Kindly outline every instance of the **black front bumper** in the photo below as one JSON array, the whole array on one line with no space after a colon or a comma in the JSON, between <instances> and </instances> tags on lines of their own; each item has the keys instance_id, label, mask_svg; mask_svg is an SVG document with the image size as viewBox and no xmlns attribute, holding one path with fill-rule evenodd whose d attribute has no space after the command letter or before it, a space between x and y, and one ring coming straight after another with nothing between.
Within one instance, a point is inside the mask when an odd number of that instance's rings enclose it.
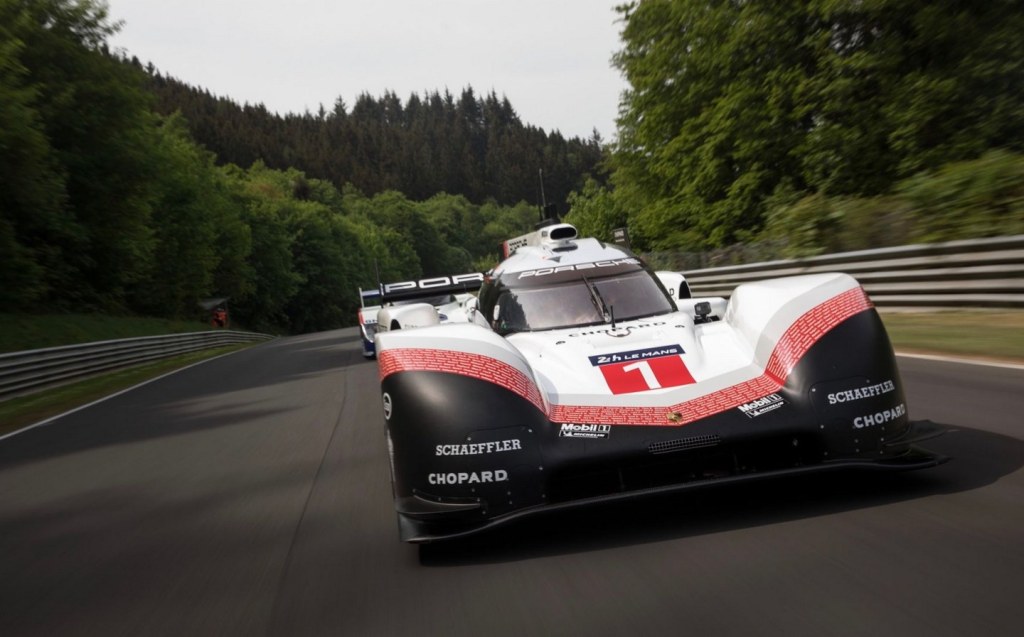
<instances>
[{"instance_id":1,"label":"black front bumper","mask_svg":"<svg viewBox=\"0 0 1024 637\"><path fill-rule=\"evenodd\" d=\"M840 471L907 471L934 467L949 461L948 457L928 451L916 444L946 433L946 428L930 421L913 421L904 435L887 443L888 452L877 453L877 458L868 456L840 458L809 464L759 469L755 468L733 473L717 473L693 474L685 481L628 488L624 475L620 480L621 489L611 489L604 492L574 497L563 494L563 498L525 506L490 516L487 501L482 498L466 498L456 501L419 494L396 499L400 540L412 543L424 543L466 537L526 517L570 509L657 496L749 481ZM699 450L684 450L679 453L702 455Z\"/></svg>"}]
</instances>

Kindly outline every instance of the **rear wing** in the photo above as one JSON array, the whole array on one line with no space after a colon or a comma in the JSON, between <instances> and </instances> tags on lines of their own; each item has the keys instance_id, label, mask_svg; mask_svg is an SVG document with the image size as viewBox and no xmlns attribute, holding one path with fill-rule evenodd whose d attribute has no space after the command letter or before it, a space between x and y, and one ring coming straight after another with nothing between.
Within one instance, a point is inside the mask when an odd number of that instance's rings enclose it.
<instances>
[{"instance_id":1,"label":"rear wing","mask_svg":"<svg viewBox=\"0 0 1024 637\"><path fill-rule=\"evenodd\" d=\"M364 308L370 306L377 306L381 305L381 291L378 289L363 290L360 286L359 290L361 307Z\"/></svg>"},{"instance_id":2,"label":"rear wing","mask_svg":"<svg viewBox=\"0 0 1024 637\"><path fill-rule=\"evenodd\" d=\"M484 273L469 273L458 275L437 277L414 281L399 282L381 285L381 300L385 303L420 299L447 294L456 294L473 292L480 288L484 280Z\"/></svg>"}]
</instances>

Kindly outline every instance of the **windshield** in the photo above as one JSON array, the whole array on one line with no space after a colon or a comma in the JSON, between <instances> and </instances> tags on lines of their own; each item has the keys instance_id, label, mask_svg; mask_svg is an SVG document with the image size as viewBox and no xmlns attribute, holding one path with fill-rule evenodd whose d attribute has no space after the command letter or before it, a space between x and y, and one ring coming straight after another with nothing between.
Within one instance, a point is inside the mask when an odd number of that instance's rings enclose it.
<instances>
[{"instance_id":1,"label":"windshield","mask_svg":"<svg viewBox=\"0 0 1024 637\"><path fill-rule=\"evenodd\" d=\"M648 272L642 270L631 273L602 279L578 279L567 283L538 287L506 289L497 300L496 327L500 333L544 330L611 322L611 318L620 321L667 313L675 310L671 302Z\"/></svg>"}]
</instances>

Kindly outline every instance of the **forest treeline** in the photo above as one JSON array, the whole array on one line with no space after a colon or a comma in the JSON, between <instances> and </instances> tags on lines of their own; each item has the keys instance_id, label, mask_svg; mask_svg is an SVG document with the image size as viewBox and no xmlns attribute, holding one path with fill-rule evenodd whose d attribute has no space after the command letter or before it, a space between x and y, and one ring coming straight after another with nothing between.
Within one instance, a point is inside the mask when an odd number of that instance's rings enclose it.
<instances>
[{"instance_id":1,"label":"forest treeline","mask_svg":"<svg viewBox=\"0 0 1024 637\"><path fill-rule=\"evenodd\" d=\"M192 317L203 297L229 296L234 319L254 329L295 332L325 329L353 321L357 287L393 280L487 268L498 241L530 230L539 198L538 170L543 168L548 201L569 202L568 220L601 239L627 225L637 250L709 250L741 242L780 246L778 256L1024 232L1024 37L1024 12L1019 1L902 0L777 2L646 0L621 4L622 47L613 60L630 85L621 102L616 140L603 148L600 139L567 139L522 123L507 99L472 92L358 98L353 105L283 116L210 94L108 50L107 40L115 30L100 0L0 0L0 311L90 311Z\"/></svg>"},{"instance_id":2,"label":"forest treeline","mask_svg":"<svg viewBox=\"0 0 1024 637\"><path fill-rule=\"evenodd\" d=\"M620 5L623 44L614 61L630 84L620 105L618 136L612 148L610 184L590 183L572 197L572 219L584 232L609 237L611 228L628 225L635 245L643 249L699 251L755 241L783 246L781 256L904 243L1024 232L1024 5L1018 0L967 2L960 0L806 0L791 2L648 0Z\"/></svg>"},{"instance_id":3,"label":"forest treeline","mask_svg":"<svg viewBox=\"0 0 1024 637\"><path fill-rule=\"evenodd\" d=\"M107 40L115 32L104 3L90 0L0 0L0 311L139 313L174 318L202 317L197 301L209 297L227 296L235 323L259 330L305 332L353 323L358 302L357 287L375 287L378 274L386 282L490 267L500 241L529 229L537 218L537 207L526 202L499 203L499 189L489 194L485 185L452 194L425 185L418 191L383 169L366 178L362 189L353 175L314 176L331 161L368 175L400 157L382 152L405 125L391 127L384 119L395 113L369 114L379 103L366 97L347 115L279 118L223 99L204 103L223 110L223 117L205 121L182 106L166 114L166 97L153 87L161 83L189 92L188 88L148 73L137 64L108 51ZM514 131L523 133L523 156L538 152L541 159L596 145L565 140L519 123L506 100L476 100L468 89L461 100L443 105L441 116L452 120L453 143L471 144L497 134L498 144L521 144ZM335 147L330 134L381 136L376 142ZM493 109L505 120L496 127L457 109ZM232 144L248 136L250 145L220 150L237 161L227 161L212 150L219 139ZM463 164L451 174L465 179L476 155L451 151ZM523 166L523 179L535 184L538 160ZM214 136L199 143L190 116ZM496 185L510 198L518 187L509 181ZM488 146L490 163L506 160ZM225 126L235 126L234 133L218 138ZM415 199L397 186L426 196ZM426 121L407 119L412 129Z\"/></svg>"},{"instance_id":4,"label":"forest treeline","mask_svg":"<svg viewBox=\"0 0 1024 637\"><path fill-rule=\"evenodd\" d=\"M369 195L389 190L400 191L413 200L424 200L440 192L458 193L475 203L491 201L512 206L521 201L540 202L539 169L544 171L544 190L547 200L564 204L570 192L582 187L582 175L595 175L602 156L601 140L596 130L590 139L564 138L559 131L548 132L522 122L508 99L493 92L480 97L468 86L456 97L447 91L412 94L404 101L391 90L378 98L363 92L349 109L340 97L328 111L322 104L316 113L270 113L263 104L244 105L162 74L153 65L145 65L160 114L182 113L195 140L216 154L219 162L247 166L258 160L275 169L297 168L310 176L342 185L349 184Z\"/></svg>"}]
</instances>

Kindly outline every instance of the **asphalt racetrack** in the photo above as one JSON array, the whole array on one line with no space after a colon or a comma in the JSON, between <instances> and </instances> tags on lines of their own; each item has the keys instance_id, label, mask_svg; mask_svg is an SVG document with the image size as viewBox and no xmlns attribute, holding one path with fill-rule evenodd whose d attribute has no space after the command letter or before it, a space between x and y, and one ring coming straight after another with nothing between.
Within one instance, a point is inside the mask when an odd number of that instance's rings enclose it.
<instances>
[{"instance_id":1,"label":"asphalt racetrack","mask_svg":"<svg viewBox=\"0 0 1024 637\"><path fill-rule=\"evenodd\" d=\"M355 328L278 340L193 367L0 441L0 636L96 636L579 635L994 636L1022 634L1024 622L1024 371L900 358L911 414L956 428L929 446L955 459L939 468L902 474L843 474L759 482L532 518L462 542L418 547L397 542L375 362L363 360Z\"/></svg>"}]
</instances>

